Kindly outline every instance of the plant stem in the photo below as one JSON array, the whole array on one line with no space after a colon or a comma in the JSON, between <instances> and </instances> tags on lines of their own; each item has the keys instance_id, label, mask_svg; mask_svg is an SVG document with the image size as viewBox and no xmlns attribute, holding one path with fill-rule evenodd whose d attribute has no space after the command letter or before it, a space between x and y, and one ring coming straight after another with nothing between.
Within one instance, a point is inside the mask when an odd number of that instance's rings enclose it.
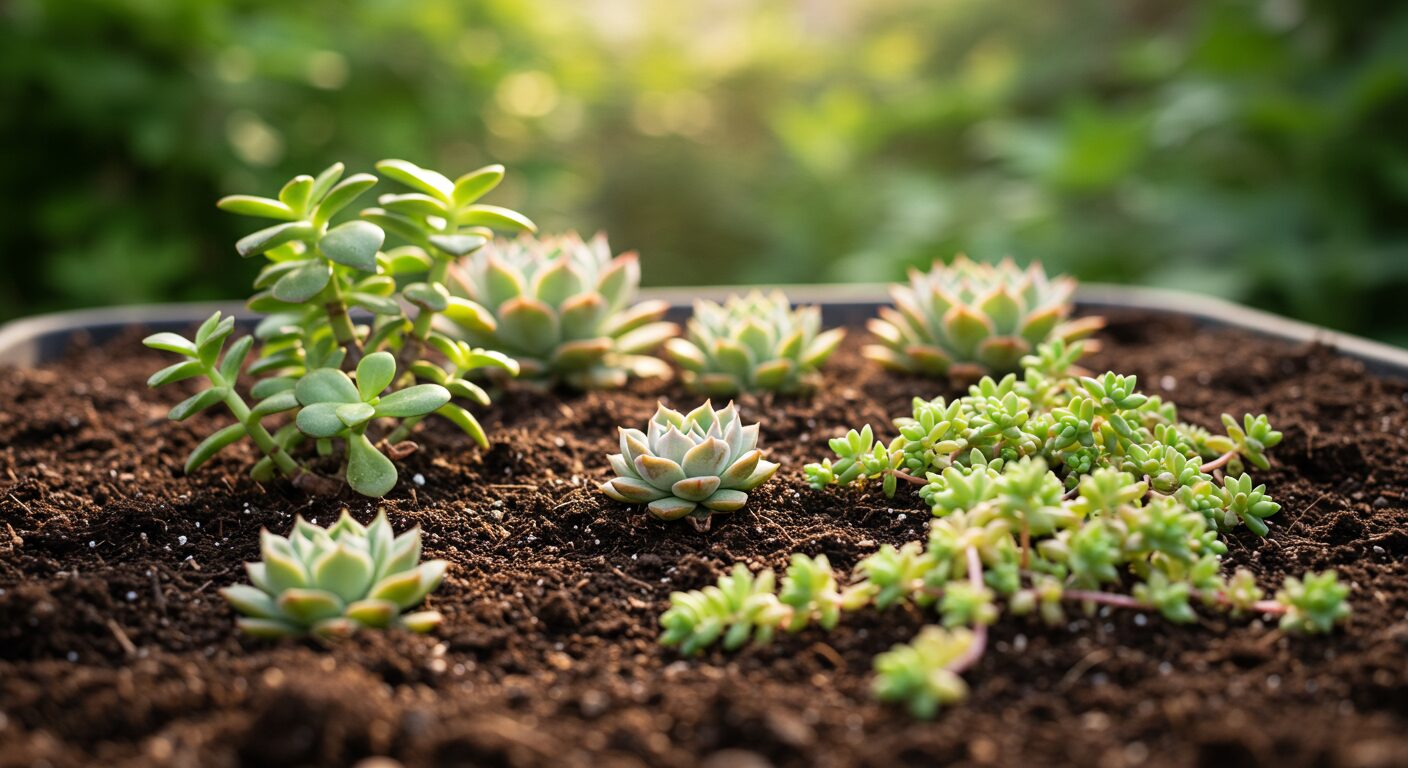
<instances>
[{"instance_id":1,"label":"plant stem","mask_svg":"<svg viewBox=\"0 0 1408 768\"><path fill-rule=\"evenodd\" d=\"M948 665L947 669L954 673L960 673L971 667L979 661L985 652L988 630L986 624L980 622L973 627L973 641L964 653ZM982 563L976 548L971 546L966 549L967 566L969 582L975 591L981 591L984 586L982 574Z\"/></svg>"},{"instance_id":2,"label":"plant stem","mask_svg":"<svg viewBox=\"0 0 1408 768\"><path fill-rule=\"evenodd\" d=\"M1200 472L1209 473L1224 466L1233 458L1238 454L1238 450L1231 450L1211 461L1202 465L1199 469Z\"/></svg>"},{"instance_id":3,"label":"plant stem","mask_svg":"<svg viewBox=\"0 0 1408 768\"><path fill-rule=\"evenodd\" d=\"M233 382L226 381L217 369L207 368L206 375L215 384L225 389L224 403L238 422L244 426L246 433L264 455L268 457L282 474L290 479L295 486L303 490L325 495L335 495L340 489L339 485L304 468L288 454L266 429L237 392Z\"/></svg>"},{"instance_id":4,"label":"plant stem","mask_svg":"<svg viewBox=\"0 0 1408 768\"><path fill-rule=\"evenodd\" d=\"M354 364L360 360L362 351L361 344L347 309L347 305L342 295L338 276L334 270L326 290L328 295L325 305L327 316L335 337L340 344L347 348L349 361Z\"/></svg>"},{"instance_id":5,"label":"plant stem","mask_svg":"<svg viewBox=\"0 0 1408 768\"><path fill-rule=\"evenodd\" d=\"M929 481L913 476L902 470L894 469L896 470L889 470L895 477L913 484L923 485L927 485Z\"/></svg>"}]
</instances>

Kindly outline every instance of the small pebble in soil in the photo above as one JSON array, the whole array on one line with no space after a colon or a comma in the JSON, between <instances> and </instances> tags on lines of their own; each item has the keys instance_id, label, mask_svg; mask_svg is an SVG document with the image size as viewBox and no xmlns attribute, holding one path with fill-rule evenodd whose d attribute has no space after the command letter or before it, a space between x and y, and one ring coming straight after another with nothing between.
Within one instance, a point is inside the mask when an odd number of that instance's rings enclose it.
<instances>
[{"instance_id":1,"label":"small pebble in soil","mask_svg":"<svg viewBox=\"0 0 1408 768\"><path fill-rule=\"evenodd\" d=\"M1144 614L1140 613L1135 615L1133 620L1136 625L1142 627L1146 626L1148 622L1148 617Z\"/></svg>"},{"instance_id":2,"label":"small pebble in soil","mask_svg":"<svg viewBox=\"0 0 1408 768\"><path fill-rule=\"evenodd\" d=\"M78 662L79 657L78 653L74 651L69 651L66 656L67 660L70 662Z\"/></svg>"},{"instance_id":3,"label":"small pebble in soil","mask_svg":"<svg viewBox=\"0 0 1408 768\"><path fill-rule=\"evenodd\" d=\"M125 595L125 599L130 602L135 601L137 597L137 593L134 591L128 591Z\"/></svg>"},{"instance_id":4,"label":"small pebble in soil","mask_svg":"<svg viewBox=\"0 0 1408 768\"><path fill-rule=\"evenodd\" d=\"M96 541L90 540L88 543L89 548L96 548L97 544L96 545Z\"/></svg>"},{"instance_id":5,"label":"small pebble in soil","mask_svg":"<svg viewBox=\"0 0 1408 768\"><path fill-rule=\"evenodd\" d=\"M1161 377L1160 384L1161 388L1167 391L1172 391L1176 389L1176 378L1166 375Z\"/></svg>"},{"instance_id":6,"label":"small pebble in soil","mask_svg":"<svg viewBox=\"0 0 1408 768\"><path fill-rule=\"evenodd\" d=\"M188 539L185 535L179 535L177 539L179 545L183 546L187 543Z\"/></svg>"},{"instance_id":7,"label":"small pebble in soil","mask_svg":"<svg viewBox=\"0 0 1408 768\"><path fill-rule=\"evenodd\" d=\"M426 480L422 473L416 473L412 479L415 485L422 487L426 484Z\"/></svg>"}]
</instances>

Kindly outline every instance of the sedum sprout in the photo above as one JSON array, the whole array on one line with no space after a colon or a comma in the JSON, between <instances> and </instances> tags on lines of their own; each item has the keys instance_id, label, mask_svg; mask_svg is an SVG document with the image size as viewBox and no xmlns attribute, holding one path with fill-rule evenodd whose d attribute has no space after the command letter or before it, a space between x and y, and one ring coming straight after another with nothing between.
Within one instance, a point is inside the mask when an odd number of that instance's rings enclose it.
<instances>
[{"instance_id":1,"label":"sedum sprout","mask_svg":"<svg viewBox=\"0 0 1408 768\"><path fill-rule=\"evenodd\" d=\"M905 605L932 612L940 625L876 658L875 694L926 718L967 692L959 676L985 653L987 627L1006 612L1061 625L1071 605L1157 612L1170 622L1195 622L1199 608L1277 617L1284 632L1327 633L1349 616L1348 591L1332 571L1288 578L1270 601L1249 571L1222 573L1223 538L1243 525L1255 536L1269 535L1265 521L1281 508L1240 467L1269 465L1264 451L1282 439L1263 416L1225 417L1226 437L1178 421L1175 406L1139 392L1136 378L1109 373L1099 377L1076 377L1069 367L1080 351L1057 341L1026 357L1023 377L983 378L961 398L914 399L911 415L894 421L897 437L885 444L868 425L830 441L836 457L804 468L814 489L879 482L882 493L895 496L901 482L913 485L932 514L927 541L883 546L857 564L848 580L833 574L825 558L797 554L779 590L769 570L755 576L739 565L715 587L672 595L661 642L695 654L723 638L725 648L772 641L778 629L835 625L840 613Z\"/></svg>"},{"instance_id":2,"label":"sedum sprout","mask_svg":"<svg viewBox=\"0 0 1408 768\"><path fill-rule=\"evenodd\" d=\"M961 676L948 667L962 657L973 647L974 640L972 631L962 628L951 630L927 625L909 644L899 644L876 657L874 665L876 672L872 693L881 701L903 703L914 718L931 719L941 708L965 700L969 688Z\"/></svg>"},{"instance_id":3,"label":"sedum sprout","mask_svg":"<svg viewBox=\"0 0 1408 768\"><path fill-rule=\"evenodd\" d=\"M416 632L427 632L442 621L438 611L402 612L417 605L441 583L449 563L443 560L420 561L422 546L419 526L395 537L383 510L369 525L362 526L345 511L337 523L325 529L299 518L287 539L264 530L261 535L262 561L246 564L251 585L239 584L222 589L223 596L243 616L237 621L241 629L255 636L274 637L310 634L321 636L345 636L361 628L384 628L397 625Z\"/></svg>"},{"instance_id":4,"label":"sedum sprout","mask_svg":"<svg viewBox=\"0 0 1408 768\"><path fill-rule=\"evenodd\" d=\"M482 367L516 371L513 362L488 350L465 348L432 328L435 317L452 306L445 278L451 260L476 250L494 234L492 229L531 230L533 224L519 214L475 202L498 183L504 170L494 165L465 175L456 181L404 161L390 160L377 164L382 173L416 190L409 194L382 196L382 207L362 211L362 218L335 224L333 220L379 181L368 173L343 178L344 167L337 163L316 176L300 175L286 183L276 199L234 194L218 202L223 211L277 221L237 241L239 255L266 259L248 307L263 315L251 336L239 337L224 351L236 323L216 312L190 339L164 332L146 338L146 345L186 358L150 377L152 387L201 376L209 385L170 411L178 421L222 403L236 421L212 434L195 449L185 464L188 473L231 444L247 436L262 453L251 474L262 482L281 474L305 490L333 494L341 483L311 472L297 450L311 438L321 454L342 450L342 477L358 493L379 497L395 486L396 470L378 443L396 446L430 412L448 419L482 445L488 443L476 418L451 397L486 405L489 397L465 378ZM411 244L382 251L388 231ZM242 394L238 379L243 374L259 379ZM398 378L396 360L415 362ZM399 456L414 445L388 451ZM358 371L356 387L346 374ZM294 421L281 415L298 410Z\"/></svg>"},{"instance_id":5,"label":"sedum sprout","mask_svg":"<svg viewBox=\"0 0 1408 768\"><path fill-rule=\"evenodd\" d=\"M757 448L759 424L743 426L732 403L717 412L707 401L686 415L660 405L645 432L635 429L619 428L621 453L607 457L616 476L598 486L610 498L629 504L647 504L650 514L664 520L688 519L700 531L709 529L713 514L733 512L745 506L750 492L769 480L779 466L762 458L762 452Z\"/></svg>"},{"instance_id":6,"label":"sedum sprout","mask_svg":"<svg viewBox=\"0 0 1408 768\"><path fill-rule=\"evenodd\" d=\"M577 389L621 386L629 375L652 376L669 372L661 360L645 355L678 332L678 326L661 320L669 306L661 300L631 304L640 278L637 254L628 253L613 257L603 234L585 242L574 234L551 238L521 237L513 241L495 241L462 260L457 269L456 288L463 297L452 300L446 312L470 343L501 351L516 359L523 378L545 382L560 381Z\"/></svg>"},{"instance_id":7,"label":"sedum sprout","mask_svg":"<svg viewBox=\"0 0 1408 768\"><path fill-rule=\"evenodd\" d=\"M1103 326L1103 319L1091 317L1069 321L1075 282L1065 275L1051 280L1037 263L1022 271L1009 258L996 265L975 262L960 254L949 266L937 261L927 273L911 269L908 285L891 286L893 307L886 307L867 325L879 342L864 348L863 353L891 370L935 376L971 378L1020 370L1020 360L1045 342L1057 339L1069 342L1084 337Z\"/></svg>"},{"instance_id":8,"label":"sedum sprout","mask_svg":"<svg viewBox=\"0 0 1408 768\"><path fill-rule=\"evenodd\" d=\"M732 395L746 391L774 391L791 394L813 389L819 378L818 370L844 337L846 330L839 328L822 331L820 308L813 306L794 309L784 293L776 291L766 294L754 290L745 296L732 295L722 304L702 299L695 302L694 313L687 326L687 338L670 339L665 343L668 354L683 370L683 381L694 391L712 395Z\"/></svg>"}]
</instances>

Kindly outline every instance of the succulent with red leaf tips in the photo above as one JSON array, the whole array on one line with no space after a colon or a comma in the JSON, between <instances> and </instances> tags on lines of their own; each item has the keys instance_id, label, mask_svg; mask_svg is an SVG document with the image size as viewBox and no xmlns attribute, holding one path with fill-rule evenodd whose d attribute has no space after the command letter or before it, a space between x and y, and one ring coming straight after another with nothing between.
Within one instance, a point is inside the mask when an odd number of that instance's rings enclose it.
<instances>
[{"instance_id":1,"label":"succulent with red leaf tips","mask_svg":"<svg viewBox=\"0 0 1408 768\"><path fill-rule=\"evenodd\" d=\"M1049 340L1071 341L1082 338L1104 326L1103 318L1086 317L1068 321L1076 282L1066 275L1050 279L1037 263L1023 270L1008 258L995 265L975 262L960 254L949 266L938 262L927 273L911 269L909 286L897 285L890 287L894 306L881 308L880 317L870 321L868 327L881 343L866 346L863 354L892 370L938 376L969 378L1019 371L1022 357Z\"/></svg>"},{"instance_id":2,"label":"succulent with red leaf tips","mask_svg":"<svg viewBox=\"0 0 1408 768\"><path fill-rule=\"evenodd\" d=\"M731 395L743 391L775 391L790 394L814 389L819 378L818 370L845 336L845 329L838 328L822 331L820 307L812 306L793 308L783 291L753 291L744 296L732 295L722 304L702 299L695 302L694 315L688 324L688 337L672 339L666 343L666 352L683 370L683 380L692 390L713 395Z\"/></svg>"},{"instance_id":3,"label":"succulent with red leaf tips","mask_svg":"<svg viewBox=\"0 0 1408 768\"><path fill-rule=\"evenodd\" d=\"M638 257L632 252L613 257L603 234L585 242L574 233L558 237L540 238L525 235L511 241L497 241L481 248L457 265L457 297L452 297L444 315L460 327L469 343L506 353L517 361L522 379L565 383L578 389L622 386L629 375L650 376L669 372L663 361L645 354L679 332L676 324L660 321L669 307L665 301L630 304L640 280Z\"/></svg>"}]
</instances>

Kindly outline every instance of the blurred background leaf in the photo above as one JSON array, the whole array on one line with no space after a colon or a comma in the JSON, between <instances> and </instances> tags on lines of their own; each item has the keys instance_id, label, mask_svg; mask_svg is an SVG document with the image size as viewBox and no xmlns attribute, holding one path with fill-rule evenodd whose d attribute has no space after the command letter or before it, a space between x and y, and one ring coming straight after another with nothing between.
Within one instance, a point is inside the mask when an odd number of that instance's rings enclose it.
<instances>
[{"instance_id":1,"label":"blurred background leaf","mask_svg":"<svg viewBox=\"0 0 1408 768\"><path fill-rule=\"evenodd\" d=\"M5 182L0 193L0 248L9 279L0 283L0 319L43 310L114 303L244 296L255 265L234 257L232 242L249 224L214 210L213 200L230 192L272 194L285 178L342 160L359 171L390 155L458 173L488 162L505 162L511 173L494 201L525 210L546 229L608 230L615 248L642 251L647 284L884 280L958 250L983 259L1011 254L1094 280L1156 284L1212 293L1327 325L1404 343L1408 334L1408 6L1348 0L1191 0L1185 3L992 0L792 0L785 2L641 0L310 0L300 3L197 0L11 0L0 6L0 118Z\"/></svg>"}]
</instances>

